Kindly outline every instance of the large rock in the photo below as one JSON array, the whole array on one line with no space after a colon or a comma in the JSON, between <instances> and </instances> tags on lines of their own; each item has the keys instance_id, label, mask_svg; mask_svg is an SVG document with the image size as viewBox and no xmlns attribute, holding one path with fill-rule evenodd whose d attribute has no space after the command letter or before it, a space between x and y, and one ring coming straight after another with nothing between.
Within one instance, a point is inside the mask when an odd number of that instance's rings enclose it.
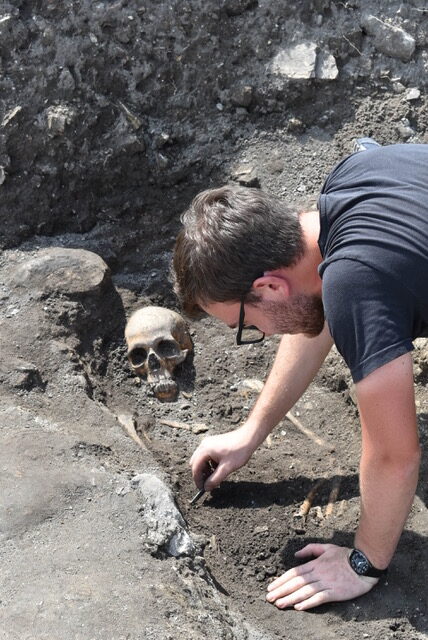
<instances>
[{"instance_id":1,"label":"large rock","mask_svg":"<svg viewBox=\"0 0 428 640\"><path fill-rule=\"evenodd\" d=\"M270 63L270 68L273 73L283 76L289 79L297 80L302 79L309 79L315 76L316 54L316 43L302 43L290 48L280 50Z\"/></svg>"},{"instance_id":2,"label":"large rock","mask_svg":"<svg viewBox=\"0 0 428 640\"><path fill-rule=\"evenodd\" d=\"M404 61L409 61L414 53L416 43L414 38L404 30L387 23L373 15L363 17L361 24L366 33L374 38L374 45L377 50L391 57L400 59Z\"/></svg>"},{"instance_id":3,"label":"large rock","mask_svg":"<svg viewBox=\"0 0 428 640\"><path fill-rule=\"evenodd\" d=\"M291 80L308 80L315 77L324 80L331 80L336 79L339 73L334 56L327 51L322 51L318 52L318 46L313 42L299 44L290 48L279 51L270 63L270 69L274 74L279 75Z\"/></svg>"},{"instance_id":4,"label":"large rock","mask_svg":"<svg viewBox=\"0 0 428 640\"><path fill-rule=\"evenodd\" d=\"M110 271L106 263L97 254L81 249L55 248L40 250L35 257L23 263L17 267L11 277L10 284L37 292L45 296L51 294L60 293L66 295L76 296L99 291L109 278Z\"/></svg>"}]
</instances>

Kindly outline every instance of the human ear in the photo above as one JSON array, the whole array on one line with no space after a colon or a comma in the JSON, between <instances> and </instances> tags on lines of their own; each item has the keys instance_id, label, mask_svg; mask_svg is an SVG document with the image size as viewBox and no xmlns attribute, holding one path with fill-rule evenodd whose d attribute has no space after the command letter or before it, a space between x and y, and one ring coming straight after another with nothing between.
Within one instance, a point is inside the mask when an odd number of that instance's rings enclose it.
<instances>
[{"instance_id":1,"label":"human ear","mask_svg":"<svg viewBox=\"0 0 428 640\"><path fill-rule=\"evenodd\" d=\"M253 281L252 289L264 300L286 300L290 294L290 287L287 279L281 275L275 275L267 273Z\"/></svg>"}]
</instances>

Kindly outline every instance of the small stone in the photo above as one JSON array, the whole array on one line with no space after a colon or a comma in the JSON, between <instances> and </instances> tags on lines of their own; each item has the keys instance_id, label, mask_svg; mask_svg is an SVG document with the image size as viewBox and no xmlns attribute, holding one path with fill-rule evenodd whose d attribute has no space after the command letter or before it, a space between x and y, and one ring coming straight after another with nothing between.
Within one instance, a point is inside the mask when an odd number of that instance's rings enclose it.
<instances>
[{"instance_id":1,"label":"small stone","mask_svg":"<svg viewBox=\"0 0 428 640\"><path fill-rule=\"evenodd\" d=\"M401 122L396 125L396 128L402 139L407 140L414 135L415 135L415 132L411 127L409 122L405 117Z\"/></svg>"},{"instance_id":2,"label":"small stone","mask_svg":"<svg viewBox=\"0 0 428 640\"><path fill-rule=\"evenodd\" d=\"M192 431L194 434L198 434L206 432L209 428L206 424L202 423L195 423L192 427Z\"/></svg>"},{"instance_id":3,"label":"small stone","mask_svg":"<svg viewBox=\"0 0 428 640\"><path fill-rule=\"evenodd\" d=\"M164 146L171 141L170 135L166 132L162 132L156 137L155 142L156 146L159 148Z\"/></svg>"},{"instance_id":4,"label":"small stone","mask_svg":"<svg viewBox=\"0 0 428 640\"><path fill-rule=\"evenodd\" d=\"M224 107L222 103L217 103L216 105L216 109L221 112L222 111L224 110Z\"/></svg>"},{"instance_id":5,"label":"small stone","mask_svg":"<svg viewBox=\"0 0 428 640\"><path fill-rule=\"evenodd\" d=\"M251 390L255 392L259 393L263 390L264 385L263 381L254 378L248 378L243 380L240 384L243 388Z\"/></svg>"},{"instance_id":6,"label":"small stone","mask_svg":"<svg viewBox=\"0 0 428 640\"><path fill-rule=\"evenodd\" d=\"M260 187L260 181L254 166L247 164L241 164L234 168L231 173L231 178L243 186L250 187Z\"/></svg>"},{"instance_id":7,"label":"small stone","mask_svg":"<svg viewBox=\"0 0 428 640\"><path fill-rule=\"evenodd\" d=\"M315 74L318 79L327 80L334 80L338 77L339 73L335 58L332 54L325 52L320 52L317 58Z\"/></svg>"},{"instance_id":8,"label":"small stone","mask_svg":"<svg viewBox=\"0 0 428 640\"><path fill-rule=\"evenodd\" d=\"M131 491L130 485L129 484L127 485L116 488L115 493L119 496L123 496L127 494Z\"/></svg>"},{"instance_id":9,"label":"small stone","mask_svg":"<svg viewBox=\"0 0 428 640\"><path fill-rule=\"evenodd\" d=\"M304 125L302 121L298 118L293 116L288 119L287 126L288 131L293 132L299 132L303 130L304 129Z\"/></svg>"},{"instance_id":10,"label":"small stone","mask_svg":"<svg viewBox=\"0 0 428 640\"><path fill-rule=\"evenodd\" d=\"M48 108L46 113L47 115L47 125L49 130L55 135L62 135L64 132L67 125L71 124L76 114L72 109L64 105L56 105Z\"/></svg>"},{"instance_id":11,"label":"small stone","mask_svg":"<svg viewBox=\"0 0 428 640\"><path fill-rule=\"evenodd\" d=\"M405 89L405 87L401 82L397 81L395 82L393 82L392 86L394 93L399 94L400 94L404 93Z\"/></svg>"},{"instance_id":12,"label":"small stone","mask_svg":"<svg viewBox=\"0 0 428 640\"><path fill-rule=\"evenodd\" d=\"M166 169L168 167L169 163L169 162L168 158L164 155L160 153L159 152L156 156L157 163L158 167L162 169Z\"/></svg>"},{"instance_id":13,"label":"small stone","mask_svg":"<svg viewBox=\"0 0 428 640\"><path fill-rule=\"evenodd\" d=\"M417 100L420 98L421 94L420 90L417 88L410 88L406 93L405 98L406 100L411 101Z\"/></svg>"},{"instance_id":14,"label":"small stone","mask_svg":"<svg viewBox=\"0 0 428 640\"><path fill-rule=\"evenodd\" d=\"M252 101L253 97L253 88L248 85L244 85L236 88L232 91L231 96L231 102L236 106L241 107L245 107L245 108L249 107Z\"/></svg>"},{"instance_id":15,"label":"small stone","mask_svg":"<svg viewBox=\"0 0 428 640\"><path fill-rule=\"evenodd\" d=\"M266 525L262 525L254 528L253 533L257 534L264 533L269 531L269 527Z\"/></svg>"}]
</instances>

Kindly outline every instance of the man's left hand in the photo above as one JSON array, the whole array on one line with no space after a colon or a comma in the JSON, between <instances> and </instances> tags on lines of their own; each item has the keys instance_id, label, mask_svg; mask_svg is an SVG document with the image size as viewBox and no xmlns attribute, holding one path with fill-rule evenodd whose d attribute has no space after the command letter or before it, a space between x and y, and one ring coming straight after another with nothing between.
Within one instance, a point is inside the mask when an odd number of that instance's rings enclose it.
<instances>
[{"instance_id":1,"label":"man's left hand","mask_svg":"<svg viewBox=\"0 0 428 640\"><path fill-rule=\"evenodd\" d=\"M268 587L267 601L280 608L293 607L297 610L306 610L333 601L342 601L354 598L364 594L371 590L378 581L378 578L357 575L349 564L350 549L331 544L310 544L294 554L298 559L316 556L314 559L300 566L291 569L275 580Z\"/></svg>"}]
</instances>

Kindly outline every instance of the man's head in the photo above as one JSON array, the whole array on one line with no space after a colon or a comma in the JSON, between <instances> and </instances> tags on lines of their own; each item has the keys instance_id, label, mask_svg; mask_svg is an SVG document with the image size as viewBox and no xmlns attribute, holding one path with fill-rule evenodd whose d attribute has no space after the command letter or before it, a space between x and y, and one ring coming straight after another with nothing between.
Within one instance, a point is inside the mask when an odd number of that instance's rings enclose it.
<instances>
[{"instance_id":1,"label":"man's head","mask_svg":"<svg viewBox=\"0 0 428 640\"><path fill-rule=\"evenodd\" d=\"M257 189L229 186L205 191L197 195L182 217L183 228L177 238L174 252L173 269L174 288L184 310L188 315L195 315L211 303L245 300L250 304L260 298L252 288L255 281L264 274L283 267L289 267L297 263L304 253L304 240L297 212L289 208L276 199Z\"/></svg>"}]
</instances>

